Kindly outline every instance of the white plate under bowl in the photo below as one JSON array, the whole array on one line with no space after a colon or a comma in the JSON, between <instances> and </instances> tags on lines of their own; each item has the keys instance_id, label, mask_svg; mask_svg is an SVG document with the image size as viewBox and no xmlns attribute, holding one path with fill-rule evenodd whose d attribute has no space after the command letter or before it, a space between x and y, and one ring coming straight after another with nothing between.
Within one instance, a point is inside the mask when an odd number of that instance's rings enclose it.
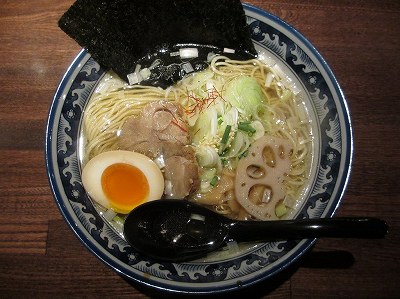
<instances>
[{"instance_id":1,"label":"white plate under bowl","mask_svg":"<svg viewBox=\"0 0 400 299\"><path fill-rule=\"evenodd\" d=\"M46 134L46 162L49 181L57 204L66 221L80 240L92 253L122 276L148 286L167 291L178 293L220 293L248 286L272 277L290 265L312 246L315 240L285 241L271 242L252 247L233 256L209 260L184 263L167 263L149 259L135 252L120 235L103 220L82 187L81 170L78 154L78 141L84 108L92 92L105 72L91 57L86 51L82 50L71 64L61 81L50 109ZM312 121L314 133L318 135L314 141L313 150L314 155L311 182L306 201L296 210L295 218L308 218L331 217L337 208L343 195L349 177L353 148L351 123L347 106L343 93L328 65L310 42L292 27L273 15L250 5L244 4L247 22L250 27L253 41L258 51L271 58L275 59L289 74L305 92L304 100L308 108Z\"/></svg>"}]
</instances>

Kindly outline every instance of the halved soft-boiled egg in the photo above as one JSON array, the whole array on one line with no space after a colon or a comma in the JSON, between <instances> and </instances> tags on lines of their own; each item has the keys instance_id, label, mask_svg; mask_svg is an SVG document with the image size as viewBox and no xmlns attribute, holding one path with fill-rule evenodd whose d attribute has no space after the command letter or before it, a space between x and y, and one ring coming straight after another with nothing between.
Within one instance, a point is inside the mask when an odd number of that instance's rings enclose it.
<instances>
[{"instance_id":1,"label":"halved soft-boiled egg","mask_svg":"<svg viewBox=\"0 0 400 299\"><path fill-rule=\"evenodd\" d=\"M84 166L82 173L82 182L85 189L91 198L106 208L112 208L115 212L126 214L142 203L162 198L164 188L164 180L162 172L159 168L151 159L144 155L130 151L119 150L105 152L94 157Z\"/></svg>"}]
</instances>

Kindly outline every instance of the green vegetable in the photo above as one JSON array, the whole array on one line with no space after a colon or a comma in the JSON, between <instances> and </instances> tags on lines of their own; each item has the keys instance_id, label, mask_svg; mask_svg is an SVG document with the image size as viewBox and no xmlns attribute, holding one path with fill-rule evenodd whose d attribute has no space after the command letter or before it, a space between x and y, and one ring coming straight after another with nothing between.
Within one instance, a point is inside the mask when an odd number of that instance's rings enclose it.
<instances>
[{"instance_id":1,"label":"green vegetable","mask_svg":"<svg viewBox=\"0 0 400 299\"><path fill-rule=\"evenodd\" d=\"M229 136L231 129L231 125L227 125L225 128L224 134L223 134L221 142L218 153L221 156L225 154L225 152L224 151L227 145L228 139L229 141Z\"/></svg>"},{"instance_id":2,"label":"green vegetable","mask_svg":"<svg viewBox=\"0 0 400 299\"><path fill-rule=\"evenodd\" d=\"M248 153L248 150L244 151L239 157L239 159L244 158L242 157L247 157Z\"/></svg>"},{"instance_id":3,"label":"green vegetable","mask_svg":"<svg viewBox=\"0 0 400 299\"><path fill-rule=\"evenodd\" d=\"M229 160L223 157L221 158L221 162L223 166L227 166L229 164Z\"/></svg>"},{"instance_id":4,"label":"green vegetable","mask_svg":"<svg viewBox=\"0 0 400 299\"><path fill-rule=\"evenodd\" d=\"M219 160L218 154L212 147L206 146L198 146L196 152L196 157L198 162L200 166L205 167L214 167L218 162L218 158Z\"/></svg>"},{"instance_id":5,"label":"green vegetable","mask_svg":"<svg viewBox=\"0 0 400 299\"><path fill-rule=\"evenodd\" d=\"M217 183L219 179L218 176L214 176L210 182L210 185L214 187Z\"/></svg>"},{"instance_id":6,"label":"green vegetable","mask_svg":"<svg viewBox=\"0 0 400 299\"><path fill-rule=\"evenodd\" d=\"M277 217L281 217L287 213L287 207L282 202L278 204L277 204L275 208L275 213Z\"/></svg>"},{"instance_id":7,"label":"green vegetable","mask_svg":"<svg viewBox=\"0 0 400 299\"><path fill-rule=\"evenodd\" d=\"M247 116L252 116L256 115L263 98L263 93L261 88L256 79L251 77L242 75L235 78L228 83L224 97L229 103Z\"/></svg>"},{"instance_id":8,"label":"green vegetable","mask_svg":"<svg viewBox=\"0 0 400 299\"><path fill-rule=\"evenodd\" d=\"M229 138L229 134L231 130L231 125L227 125L224 132L221 142L222 144L226 144Z\"/></svg>"},{"instance_id":9,"label":"green vegetable","mask_svg":"<svg viewBox=\"0 0 400 299\"><path fill-rule=\"evenodd\" d=\"M256 128L255 130L249 123L241 122L238 125L238 129L246 132L252 133L252 134L256 132Z\"/></svg>"}]
</instances>

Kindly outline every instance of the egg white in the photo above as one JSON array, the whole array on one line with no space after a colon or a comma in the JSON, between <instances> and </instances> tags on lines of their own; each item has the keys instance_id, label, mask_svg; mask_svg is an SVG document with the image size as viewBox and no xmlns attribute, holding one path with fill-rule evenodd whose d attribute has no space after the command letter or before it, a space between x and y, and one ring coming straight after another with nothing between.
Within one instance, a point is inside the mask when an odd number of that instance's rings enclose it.
<instances>
[{"instance_id":1,"label":"egg white","mask_svg":"<svg viewBox=\"0 0 400 299\"><path fill-rule=\"evenodd\" d=\"M118 150L114 151L110 151L99 154L90 160L84 167L82 171L82 182L85 189L89 196L98 203L107 209L112 208L112 206L109 200L103 191L101 180L102 175L105 169L111 165L118 163L125 163L136 167L142 171L148 181L149 187L149 194L147 201L159 199L162 197L164 190L164 180L162 172L156 164L148 157L142 154L130 151Z\"/></svg>"}]
</instances>

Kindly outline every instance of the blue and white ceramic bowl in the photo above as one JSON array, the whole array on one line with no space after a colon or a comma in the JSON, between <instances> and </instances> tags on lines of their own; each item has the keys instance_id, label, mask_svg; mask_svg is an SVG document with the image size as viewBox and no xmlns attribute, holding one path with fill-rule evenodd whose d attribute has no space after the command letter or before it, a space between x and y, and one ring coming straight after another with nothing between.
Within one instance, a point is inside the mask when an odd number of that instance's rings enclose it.
<instances>
[{"instance_id":1,"label":"blue and white ceramic bowl","mask_svg":"<svg viewBox=\"0 0 400 299\"><path fill-rule=\"evenodd\" d=\"M260 244L244 249L232 256L202 261L183 263L167 263L149 259L135 252L120 235L103 220L82 187L81 176L81 167L78 157L78 141L83 111L92 92L105 72L87 52L81 51L72 63L63 78L56 92L49 114L46 139L46 161L49 180L56 201L66 221L83 244L102 261L122 275L139 283L159 289L179 293L218 293L248 286L271 277L289 266L311 247L315 240L283 241ZM308 108L316 137L313 148L314 159L310 186L305 203L296 211L295 218L309 218L332 217L343 195L349 176L352 157L352 133L348 109L344 96L329 66L308 40L292 27L273 15L249 5L244 5L254 44L259 52L275 60L305 92L304 100Z\"/></svg>"}]
</instances>

